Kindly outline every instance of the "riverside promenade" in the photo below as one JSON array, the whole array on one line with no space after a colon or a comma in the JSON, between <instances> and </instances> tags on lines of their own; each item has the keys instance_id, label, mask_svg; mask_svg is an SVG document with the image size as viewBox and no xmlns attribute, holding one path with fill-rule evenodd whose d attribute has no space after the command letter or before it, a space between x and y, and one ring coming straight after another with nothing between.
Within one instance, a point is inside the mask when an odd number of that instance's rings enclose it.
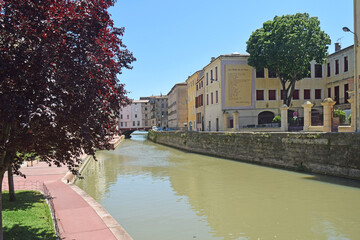
<instances>
[{"instance_id":1,"label":"riverside promenade","mask_svg":"<svg viewBox=\"0 0 360 240\"><path fill-rule=\"evenodd\" d=\"M68 240L96 240L100 239L107 240L132 240L130 236L112 217L106 210L91 197L75 185L66 183L64 177L68 172L67 166L59 167L53 166L49 167L47 163L41 162L30 166L23 165L20 171L26 175L26 179L18 176L14 176L14 180L15 190L40 190L43 183L47 188L53 198L54 209L61 239ZM3 190L8 190L8 184L7 175L4 175Z\"/></svg>"}]
</instances>

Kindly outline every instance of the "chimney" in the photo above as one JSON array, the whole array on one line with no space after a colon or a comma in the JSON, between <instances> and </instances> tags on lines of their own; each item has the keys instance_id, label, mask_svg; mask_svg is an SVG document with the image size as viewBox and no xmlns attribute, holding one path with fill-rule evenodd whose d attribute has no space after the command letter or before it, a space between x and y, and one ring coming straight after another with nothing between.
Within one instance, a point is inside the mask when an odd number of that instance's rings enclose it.
<instances>
[{"instance_id":1,"label":"chimney","mask_svg":"<svg viewBox=\"0 0 360 240\"><path fill-rule=\"evenodd\" d=\"M211 57L211 61L212 63L215 59L215 57Z\"/></svg>"},{"instance_id":2,"label":"chimney","mask_svg":"<svg viewBox=\"0 0 360 240\"><path fill-rule=\"evenodd\" d=\"M340 43L336 42L338 43L335 43L335 52L339 51L340 49L341 51L341 47Z\"/></svg>"}]
</instances>

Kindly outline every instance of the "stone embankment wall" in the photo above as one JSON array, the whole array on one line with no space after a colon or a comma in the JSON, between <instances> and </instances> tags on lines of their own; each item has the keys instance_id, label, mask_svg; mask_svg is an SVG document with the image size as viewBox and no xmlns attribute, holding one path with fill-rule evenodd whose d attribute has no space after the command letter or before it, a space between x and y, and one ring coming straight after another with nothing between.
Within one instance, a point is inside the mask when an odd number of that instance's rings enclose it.
<instances>
[{"instance_id":1,"label":"stone embankment wall","mask_svg":"<svg viewBox=\"0 0 360 240\"><path fill-rule=\"evenodd\" d=\"M220 133L216 132L212 133L204 132L162 132L150 131L148 137L151 141L189 151L204 154L258 164L289 169L323 174L356 179L360 180L360 134L354 133L284 133L278 132L268 133L251 132L253 133Z\"/></svg>"}]
</instances>

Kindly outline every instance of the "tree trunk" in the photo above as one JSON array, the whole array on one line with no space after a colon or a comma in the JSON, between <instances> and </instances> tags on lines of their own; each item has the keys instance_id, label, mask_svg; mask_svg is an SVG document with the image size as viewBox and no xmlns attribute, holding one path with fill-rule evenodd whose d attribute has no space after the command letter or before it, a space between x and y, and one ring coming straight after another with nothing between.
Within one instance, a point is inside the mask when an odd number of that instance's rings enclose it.
<instances>
[{"instance_id":1,"label":"tree trunk","mask_svg":"<svg viewBox=\"0 0 360 240\"><path fill-rule=\"evenodd\" d=\"M292 82L290 82L288 87L286 91L287 96L286 99L286 104L289 108L290 107L291 101L293 97L293 94L295 90L295 84L296 82L294 81ZM289 92L290 90L290 94Z\"/></svg>"},{"instance_id":2,"label":"tree trunk","mask_svg":"<svg viewBox=\"0 0 360 240\"><path fill-rule=\"evenodd\" d=\"M14 186L13 174L12 169L12 165L9 165L8 168L8 178L9 194L9 201L16 201L15 191Z\"/></svg>"},{"instance_id":3,"label":"tree trunk","mask_svg":"<svg viewBox=\"0 0 360 240\"><path fill-rule=\"evenodd\" d=\"M4 171L3 171L1 172L0 173L0 240L1 240L5 239L3 237L3 231L2 216L2 184L4 175Z\"/></svg>"}]
</instances>

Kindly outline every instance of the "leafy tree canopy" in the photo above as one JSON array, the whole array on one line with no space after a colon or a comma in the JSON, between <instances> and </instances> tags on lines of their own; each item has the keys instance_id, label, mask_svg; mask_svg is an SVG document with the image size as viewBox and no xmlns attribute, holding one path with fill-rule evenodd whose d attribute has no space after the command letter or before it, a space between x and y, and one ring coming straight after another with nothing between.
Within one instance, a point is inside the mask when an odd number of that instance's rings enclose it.
<instances>
[{"instance_id":1,"label":"leafy tree canopy","mask_svg":"<svg viewBox=\"0 0 360 240\"><path fill-rule=\"evenodd\" d=\"M115 28L107 9L115 4L115 0L0 0L0 165L0 175L1 179L8 165L16 163L16 159L7 162L5 155L9 153L32 153L51 164L60 165L65 164L74 172L82 152L93 155L96 149L111 149L108 141L116 134L117 116L121 107L129 102L124 87L116 78L123 68L131 68L131 64L135 59L122 42L124 28Z\"/></svg>"},{"instance_id":2,"label":"leafy tree canopy","mask_svg":"<svg viewBox=\"0 0 360 240\"><path fill-rule=\"evenodd\" d=\"M289 106L295 89L295 83L300 80L308 76L309 72L309 63L314 60L318 63L323 63L327 56L327 51L328 47L331 43L330 37L325 32L320 29L320 21L315 17L310 17L308 13L298 13L294 15L275 16L273 20L266 21L262 27L253 32L247 42L247 51L250 55L247 63L257 69L267 68L275 71L281 82L283 89L284 99L284 103Z\"/></svg>"}]
</instances>

